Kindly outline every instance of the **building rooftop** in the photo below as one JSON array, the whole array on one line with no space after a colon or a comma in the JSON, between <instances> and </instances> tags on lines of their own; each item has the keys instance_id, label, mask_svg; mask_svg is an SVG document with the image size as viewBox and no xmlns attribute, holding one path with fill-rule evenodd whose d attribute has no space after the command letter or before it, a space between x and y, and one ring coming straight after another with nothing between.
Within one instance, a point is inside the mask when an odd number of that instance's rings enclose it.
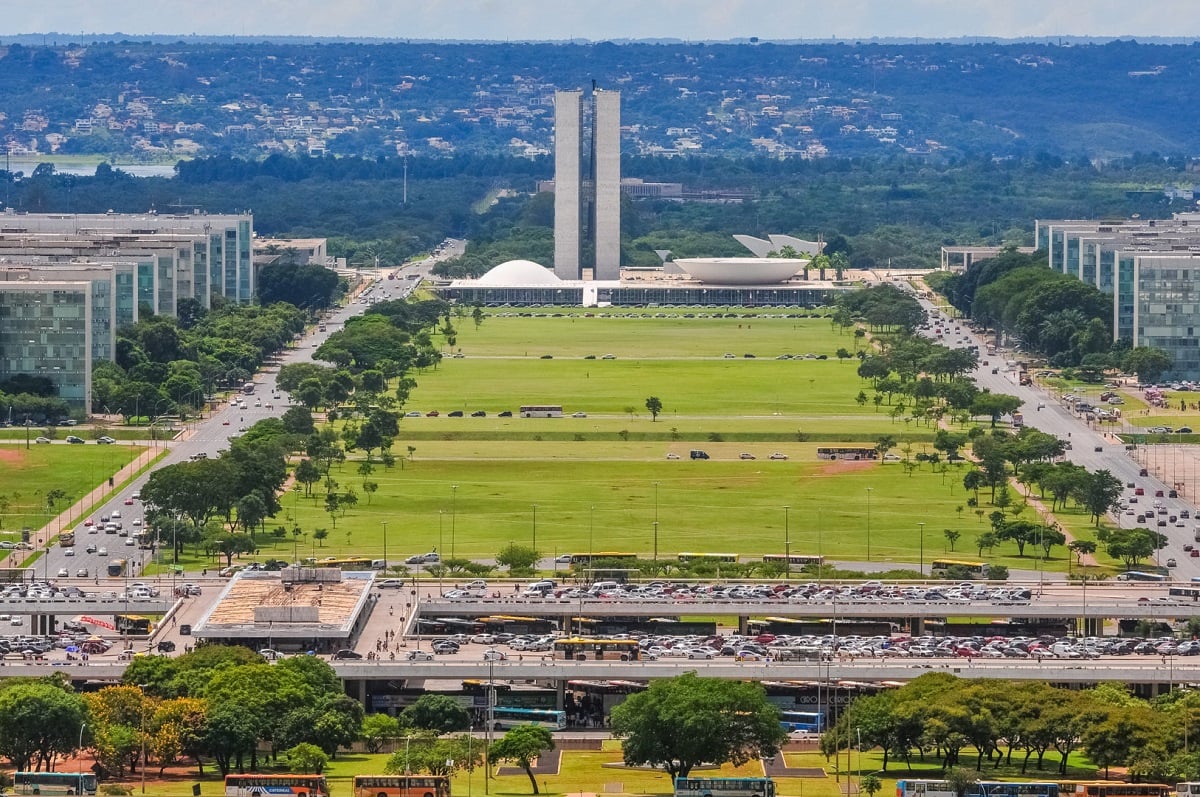
<instances>
[{"instance_id":1,"label":"building rooftop","mask_svg":"<svg viewBox=\"0 0 1200 797\"><path fill-rule=\"evenodd\" d=\"M371 572L341 572L340 580L285 581L280 572L252 572L243 571L233 577L214 605L193 630L193 636L205 639L251 638L271 636L277 638L347 639L351 635L368 601L375 574Z\"/></svg>"}]
</instances>

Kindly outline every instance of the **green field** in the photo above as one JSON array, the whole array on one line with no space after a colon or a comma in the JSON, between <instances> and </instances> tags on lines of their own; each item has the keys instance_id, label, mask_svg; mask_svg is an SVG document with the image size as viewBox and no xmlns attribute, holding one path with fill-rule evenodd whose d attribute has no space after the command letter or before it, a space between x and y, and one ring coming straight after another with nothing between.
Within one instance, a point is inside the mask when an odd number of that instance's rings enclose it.
<instances>
[{"instance_id":1,"label":"green field","mask_svg":"<svg viewBox=\"0 0 1200 797\"><path fill-rule=\"evenodd\" d=\"M602 751L563 751L558 774L538 776L540 792L549 796L592 793L652 795L671 795L671 782L663 771L622 767L619 742L607 740ZM847 753L843 750L837 762L816 752L787 752L782 755L789 766L824 771L824 776L798 778L786 777L776 779L778 793L790 797L837 797L846 793L847 772L852 783L867 773L877 774L884 786L879 794L893 794L896 778L940 778L941 772L933 758L913 757L911 772L902 759L892 759L888 772L881 772L882 755L873 749L860 753L855 749L847 762ZM332 796L341 797L351 794L353 775L381 773L390 755L340 752L325 771ZM191 794L191 784L199 782L202 796L223 794L222 782L212 773L200 779L193 775L164 781L151 777L147 792L162 797L184 797ZM1057 779L1058 754L1052 749L1045 759L1046 769L1020 773L1021 754L1014 754L1012 764L995 769L988 763L988 779L1040 781ZM528 778L524 773L493 776L486 791L499 797L512 797L531 794ZM695 777L763 777L762 762L755 759L739 767L726 764L718 769L704 769L693 772ZM472 772L457 771L452 779L452 795L485 794L483 769ZM1067 777L1074 779L1096 779L1098 770L1082 756L1076 753L1070 757ZM286 757L281 757L279 771L286 771ZM975 760L964 751L964 766ZM126 781L137 790L137 779Z\"/></svg>"},{"instance_id":2,"label":"green field","mask_svg":"<svg viewBox=\"0 0 1200 797\"><path fill-rule=\"evenodd\" d=\"M15 535L24 526L39 528L50 520L45 500L46 493L56 489L64 491L67 497L55 505L60 510L78 500L142 452L145 448L120 445L98 446L34 445L27 449L22 445L0 445L0 495L7 499L7 506L0 507L0 531Z\"/></svg>"},{"instance_id":3,"label":"green field","mask_svg":"<svg viewBox=\"0 0 1200 797\"><path fill-rule=\"evenodd\" d=\"M871 446L880 435L893 435L900 455L928 452L934 428L891 420L887 410L853 400L868 385L856 375L856 360L775 360L777 352L832 354L838 347L854 348L854 335L834 330L825 319L768 318L596 317L564 313L563 317L488 316L478 328L469 317L454 319L463 356L421 373L406 409L423 415L404 419L393 453L405 460L360 476L361 452L332 470L340 492L354 488L360 503L333 518L325 510L323 484L308 498L294 491L283 498L284 513L269 524L290 530L285 538L262 540L262 556L383 555L385 521L390 561L435 548L445 556L489 558L509 542L536 546L544 555L603 550L639 553L669 559L681 552L820 554L833 559L913 565L939 558L979 558L973 540L989 526L967 503L960 464L936 472L928 463L909 473L899 464L818 461L817 442L854 441ZM497 412L527 404L559 404L588 416L547 419L498 418ZM983 556L988 561L1030 571L1038 565L1006 544ZM643 406L649 395L661 397L665 409L655 423ZM1057 549L1045 568L1067 570L1066 550ZM691 448L704 449L712 460L690 461ZM944 531L960 532L953 552ZM379 484L373 496L363 489L364 480ZM446 417L451 409L463 409L468 417ZM786 462L768 459L773 451L788 455ZM316 541L315 529L326 529L328 537ZM477 408L489 413L485 418L469 417ZM582 359L612 353L617 359Z\"/></svg>"}]
</instances>

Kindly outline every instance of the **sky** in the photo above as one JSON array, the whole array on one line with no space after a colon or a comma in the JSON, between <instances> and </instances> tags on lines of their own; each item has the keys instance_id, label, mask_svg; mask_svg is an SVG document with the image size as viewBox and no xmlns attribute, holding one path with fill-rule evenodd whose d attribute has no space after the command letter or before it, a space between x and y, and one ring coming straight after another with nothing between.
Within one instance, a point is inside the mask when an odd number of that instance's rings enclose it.
<instances>
[{"instance_id":1,"label":"sky","mask_svg":"<svg viewBox=\"0 0 1200 797\"><path fill-rule=\"evenodd\" d=\"M234 35L289 35L478 40L647 39L722 40L742 38L780 39L949 38L971 36L1006 38L1057 36L1200 36L1200 3L1195 0L1159 0L1141 3L1124 0L676 0L302 0L52 0L45 3L7 0L0 35L23 33L94 33Z\"/></svg>"}]
</instances>

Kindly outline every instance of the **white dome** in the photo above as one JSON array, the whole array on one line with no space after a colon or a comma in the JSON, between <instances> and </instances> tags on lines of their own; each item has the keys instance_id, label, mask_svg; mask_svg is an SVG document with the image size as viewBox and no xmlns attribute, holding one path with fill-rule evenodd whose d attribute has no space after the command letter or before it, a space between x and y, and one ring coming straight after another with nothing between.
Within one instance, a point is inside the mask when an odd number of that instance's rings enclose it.
<instances>
[{"instance_id":1,"label":"white dome","mask_svg":"<svg viewBox=\"0 0 1200 797\"><path fill-rule=\"evenodd\" d=\"M562 282L552 271L532 261L518 259L507 261L492 268L477 280L475 284L484 285L503 286L526 285L548 285Z\"/></svg>"},{"instance_id":2,"label":"white dome","mask_svg":"<svg viewBox=\"0 0 1200 797\"><path fill-rule=\"evenodd\" d=\"M785 282L808 264L810 260L799 258L683 258L672 261L695 279L703 283L729 285L774 284Z\"/></svg>"}]
</instances>

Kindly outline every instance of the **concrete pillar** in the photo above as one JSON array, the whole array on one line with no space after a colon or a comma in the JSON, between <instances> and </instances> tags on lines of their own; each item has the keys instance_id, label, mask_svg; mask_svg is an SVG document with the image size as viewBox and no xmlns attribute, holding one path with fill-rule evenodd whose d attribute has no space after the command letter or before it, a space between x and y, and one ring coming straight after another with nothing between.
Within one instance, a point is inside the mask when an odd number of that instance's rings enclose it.
<instances>
[{"instance_id":1,"label":"concrete pillar","mask_svg":"<svg viewBox=\"0 0 1200 797\"><path fill-rule=\"evenodd\" d=\"M1083 619L1082 623L1083 633L1084 636L1099 636L1103 634L1103 630L1104 622L1103 618L1090 617Z\"/></svg>"},{"instance_id":2,"label":"concrete pillar","mask_svg":"<svg viewBox=\"0 0 1200 797\"><path fill-rule=\"evenodd\" d=\"M564 710L565 704L565 695L567 680L565 679L559 679L555 682L556 686L556 710Z\"/></svg>"},{"instance_id":3,"label":"concrete pillar","mask_svg":"<svg viewBox=\"0 0 1200 797\"><path fill-rule=\"evenodd\" d=\"M924 631L924 619L919 617L910 618L910 635L914 637L923 635Z\"/></svg>"},{"instance_id":4,"label":"concrete pillar","mask_svg":"<svg viewBox=\"0 0 1200 797\"><path fill-rule=\"evenodd\" d=\"M749 633L748 623L749 619L748 616L741 615L737 617L738 623L738 634L745 635Z\"/></svg>"},{"instance_id":5,"label":"concrete pillar","mask_svg":"<svg viewBox=\"0 0 1200 797\"><path fill-rule=\"evenodd\" d=\"M367 681L365 678L358 681L358 696L357 698L364 707L364 709L369 711L371 709L367 704Z\"/></svg>"}]
</instances>

